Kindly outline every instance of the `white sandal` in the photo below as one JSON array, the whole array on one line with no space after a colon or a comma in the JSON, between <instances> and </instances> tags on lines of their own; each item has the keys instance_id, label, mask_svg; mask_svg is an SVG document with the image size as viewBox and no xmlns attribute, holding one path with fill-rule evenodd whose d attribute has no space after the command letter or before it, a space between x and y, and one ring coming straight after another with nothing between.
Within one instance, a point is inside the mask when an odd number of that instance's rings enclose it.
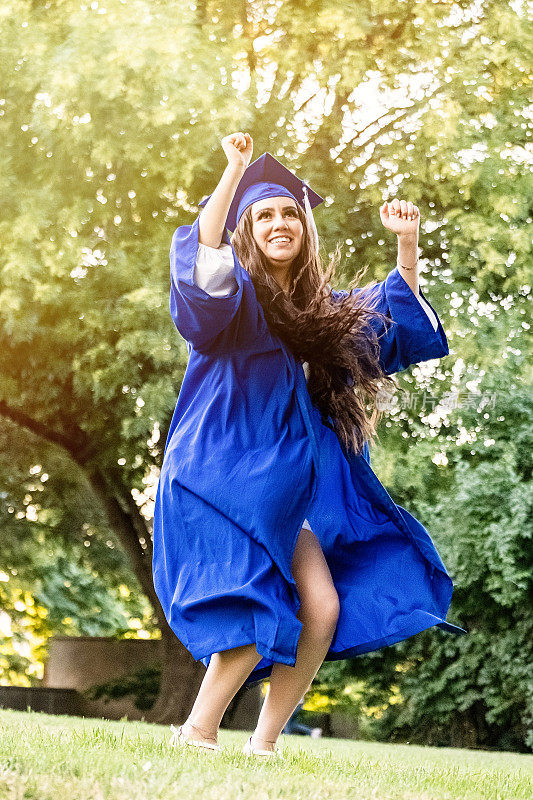
<instances>
[{"instance_id":1,"label":"white sandal","mask_svg":"<svg viewBox=\"0 0 533 800\"><path fill-rule=\"evenodd\" d=\"M171 724L170 726L172 733L170 741L171 746L178 747L188 746L188 745L207 749L219 752L221 747L217 744L187 738L183 732L183 727L181 724L178 728Z\"/></svg>"},{"instance_id":2,"label":"white sandal","mask_svg":"<svg viewBox=\"0 0 533 800\"><path fill-rule=\"evenodd\" d=\"M246 755L250 755L263 757L267 758L280 757L282 754L282 750L277 745L274 750L267 750L255 748L252 743L252 736L250 736L243 748L243 753Z\"/></svg>"}]
</instances>

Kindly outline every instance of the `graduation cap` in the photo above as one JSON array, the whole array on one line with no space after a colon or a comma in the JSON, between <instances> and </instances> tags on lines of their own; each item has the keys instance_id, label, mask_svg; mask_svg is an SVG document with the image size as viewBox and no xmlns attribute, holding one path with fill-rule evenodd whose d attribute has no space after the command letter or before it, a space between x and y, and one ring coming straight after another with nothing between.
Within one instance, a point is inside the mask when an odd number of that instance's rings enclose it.
<instances>
[{"instance_id":1,"label":"graduation cap","mask_svg":"<svg viewBox=\"0 0 533 800\"><path fill-rule=\"evenodd\" d=\"M279 196L284 196L292 198L305 210L317 251L318 249L318 235L313 216L312 209L324 200L303 181L267 152L250 164L245 171L238 185L226 219L226 226L229 230L234 231L244 211L256 201ZM199 203L200 207L205 206L210 197L206 197Z\"/></svg>"}]
</instances>

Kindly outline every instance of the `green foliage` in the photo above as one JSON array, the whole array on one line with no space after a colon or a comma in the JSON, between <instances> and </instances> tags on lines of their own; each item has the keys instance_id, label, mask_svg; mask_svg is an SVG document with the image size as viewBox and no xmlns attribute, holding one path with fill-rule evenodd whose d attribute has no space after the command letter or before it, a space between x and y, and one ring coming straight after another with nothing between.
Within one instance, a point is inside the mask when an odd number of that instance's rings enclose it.
<instances>
[{"instance_id":1,"label":"green foliage","mask_svg":"<svg viewBox=\"0 0 533 800\"><path fill-rule=\"evenodd\" d=\"M0 525L2 532L0 571L0 609L11 619L8 626L4 617L0 642L0 680L16 685L38 684L47 652L47 642L51 635L132 636L136 634L132 619L152 634L155 630L153 615L140 591L127 559L88 490L84 474L58 448L39 446L40 463L36 464L36 443L34 437L10 424L1 424L0 429L0 473L3 489L0 495Z\"/></svg>"},{"instance_id":2,"label":"green foliage","mask_svg":"<svg viewBox=\"0 0 533 800\"><path fill-rule=\"evenodd\" d=\"M161 668L153 667L146 667L136 671L132 674L91 687L83 693L89 700L108 699L117 699L133 695L135 707L142 711L149 710L153 705L159 692L161 673Z\"/></svg>"}]
</instances>

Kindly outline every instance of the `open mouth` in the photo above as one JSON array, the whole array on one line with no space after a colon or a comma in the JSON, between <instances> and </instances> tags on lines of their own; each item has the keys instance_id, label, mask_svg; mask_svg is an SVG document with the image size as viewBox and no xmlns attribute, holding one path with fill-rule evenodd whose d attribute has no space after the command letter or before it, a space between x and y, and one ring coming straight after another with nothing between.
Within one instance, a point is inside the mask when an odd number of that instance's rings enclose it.
<instances>
[{"instance_id":1,"label":"open mouth","mask_svg":"<svg viewBox=\"0 0 533 800\"><path fill-rule=\"evenodd\" d=\"M271 243L278 244L287 244L291 242L291 239L288 237L276 237L268 241Z\"/></svg>"}]
</instances>

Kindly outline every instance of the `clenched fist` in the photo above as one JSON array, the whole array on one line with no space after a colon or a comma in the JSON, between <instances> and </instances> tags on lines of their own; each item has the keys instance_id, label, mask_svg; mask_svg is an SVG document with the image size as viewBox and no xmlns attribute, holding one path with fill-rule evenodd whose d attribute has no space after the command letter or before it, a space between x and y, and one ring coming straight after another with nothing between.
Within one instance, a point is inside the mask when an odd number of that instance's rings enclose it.
<instances>
[{"instance_id":1,"label":"clenched fist","mask_svg":"<svg viewBox=\"0 0 533 800\"><path fill-rule=\"evenodd\" d=\"M250 162L253 150L253 141L249 133L236 132L224 137L221 142L222 147L228 160L228 165L244 172Z\"/></svg>"},{"instance_id":2,"label":"clenched fist","mask_svg":"<svg viewBox=\"0 0 533 800\"><path fill-rule=\"evenodd\" d=\"M395 198L390 204L385 202L380 209L380 213L381 221L385 228L400 236L407 236L418 237L418 233L420 221L420 213L418 207L411 202Z\"/></svg>"}]
</instances>

